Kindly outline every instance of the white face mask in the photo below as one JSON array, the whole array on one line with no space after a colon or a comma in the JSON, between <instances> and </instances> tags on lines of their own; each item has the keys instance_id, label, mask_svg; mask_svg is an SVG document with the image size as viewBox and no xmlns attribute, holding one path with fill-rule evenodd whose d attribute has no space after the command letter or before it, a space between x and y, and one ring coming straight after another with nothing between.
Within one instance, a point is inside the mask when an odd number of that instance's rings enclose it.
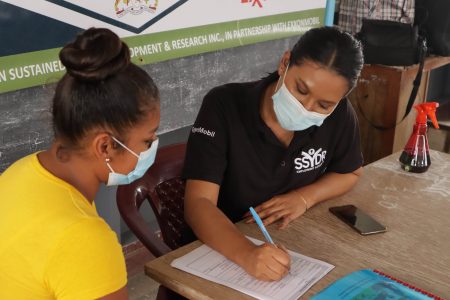
<instances>
[{"instance_id":1,"label":"white face mask","mask_svg":"<svg viewBox=\"0 0 450 300\"><path fill-rule=\"evenodd\" d=\"M137 163L135 167L131 172L126 175L120 174L115 172L108 162L106 163L111 172L109 174L108 180L106 185L108 186L121 185L128 184L142 177L149 168L154 163L158 146L159 140L157 139L151 143L151 147L147 150L142 152L138 155L133 151L126 146L115 138L112 137L117 143L123 147L128 151L138 158Z\"/></svg>"},{"instance_id":2,"label":"white face mask","mask_svg":"<svg viewBox=\"0 0 450 300\"><path fill-rule=\"evenodd\" d=\"M284 129L292 131L300 131L308 128L312 126L321 126L323 122L332 112L328 114L323 114L308 111L289 91L285 85L284 81L289 65L288 65L282 79L282 85L272 97L273 101L274 109L277 119L280 124ZM277 83L276 89L278 88L279 80Z\"/></svg>"}]
</instances>

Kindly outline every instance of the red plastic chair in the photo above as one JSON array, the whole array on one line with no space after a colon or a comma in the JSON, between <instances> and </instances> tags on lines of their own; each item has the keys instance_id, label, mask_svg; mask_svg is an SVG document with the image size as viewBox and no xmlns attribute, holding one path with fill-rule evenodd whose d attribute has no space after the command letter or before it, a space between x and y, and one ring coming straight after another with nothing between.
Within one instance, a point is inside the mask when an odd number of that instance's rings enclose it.
<instances>
[{"instance_id":1,"label":"red plastic chair","mask_svg":"<svg viewBox=\"0 0 450 300\"><path fill-rule=\"evenodd\" d=\"M130 229L149 251L156 257L161 256L183 245L182 235L188 227L184 220L183 204L184 198L185 183L181 178L181 173L184 162L184 158L186 149L186 144L175 144L158 149L156 159L154 164L146 173L142 178L128 185L119 186L117 190L117 204L121 216ZM151 230L140 213L139 209L145 200L149 201L161 230L163 241ZM160 286L157 298L158 300L167 299L185 299L167 288Z\"/></svg>"}]
</instances>

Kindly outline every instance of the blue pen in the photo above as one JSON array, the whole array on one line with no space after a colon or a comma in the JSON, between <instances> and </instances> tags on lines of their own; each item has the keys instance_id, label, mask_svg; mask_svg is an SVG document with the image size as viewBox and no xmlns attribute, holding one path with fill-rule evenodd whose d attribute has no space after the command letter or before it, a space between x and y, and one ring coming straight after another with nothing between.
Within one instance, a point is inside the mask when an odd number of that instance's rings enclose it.
<instances>
[{"instance_id":1,"label":"blue pen","mask_svg":"<svg viewBox=\"0 0 450 300\"><path fill-rule=\"evenodd\" d=\"M253 207L249 207L251 208L249 209L254 219L261 230L266 240L270 243L274 245L278 248L272 239L265 227L261 219ZM291 271L289 269L289 275L292 275Z\"/></svg>"},{"instance_id":2,"label":"blue pen","mask_svg":"<svg viewBox=\"0 0 450 300\"><path fill-rule=\"evenodd\" d=\"M270 243L275 245L271 237L267 231L261 219L253 207L250 207L250 211L254 219L261 230L266 240Z\"/></svg>"}]
</instances>

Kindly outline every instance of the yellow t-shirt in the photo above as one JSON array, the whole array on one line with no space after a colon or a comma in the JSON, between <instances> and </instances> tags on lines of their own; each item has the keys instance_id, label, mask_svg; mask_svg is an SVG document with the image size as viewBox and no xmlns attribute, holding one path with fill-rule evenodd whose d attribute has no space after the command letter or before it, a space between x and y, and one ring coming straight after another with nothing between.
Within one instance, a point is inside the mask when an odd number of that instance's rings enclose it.
<instances>
[{"instance_id":1,"label":"yellow t-shirt","mask_svg":"<svg viewBox=\"0 0 450 300\"><path fill-rule=\"evenodd\" d=\"M0 176L0 299L5 300L30 299L36 300L45 299L96 299L118 290L126 285L127 277L123 254L116 235L98 214L94 205L72 186L48 172L39 162L36 153L16 162Z\"/></svg>"}]
</instances>

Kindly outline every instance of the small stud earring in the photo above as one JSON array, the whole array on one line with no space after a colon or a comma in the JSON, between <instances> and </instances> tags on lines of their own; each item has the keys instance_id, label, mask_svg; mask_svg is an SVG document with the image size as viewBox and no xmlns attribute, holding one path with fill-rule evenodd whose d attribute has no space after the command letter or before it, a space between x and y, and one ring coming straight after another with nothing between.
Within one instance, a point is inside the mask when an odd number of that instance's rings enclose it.
<instances>
[{"instance_id":1,"label":"small stud earring","mask_svg":"<svg viewBox=\"0 0 450 300\"><path fill-rule=\"evenodd\" d=\"M110 162L110 158L105 158L105 161L107 166L110 171L114 173L114 171L110 165L109 162Z\"/></svg>"}]
</instances>

